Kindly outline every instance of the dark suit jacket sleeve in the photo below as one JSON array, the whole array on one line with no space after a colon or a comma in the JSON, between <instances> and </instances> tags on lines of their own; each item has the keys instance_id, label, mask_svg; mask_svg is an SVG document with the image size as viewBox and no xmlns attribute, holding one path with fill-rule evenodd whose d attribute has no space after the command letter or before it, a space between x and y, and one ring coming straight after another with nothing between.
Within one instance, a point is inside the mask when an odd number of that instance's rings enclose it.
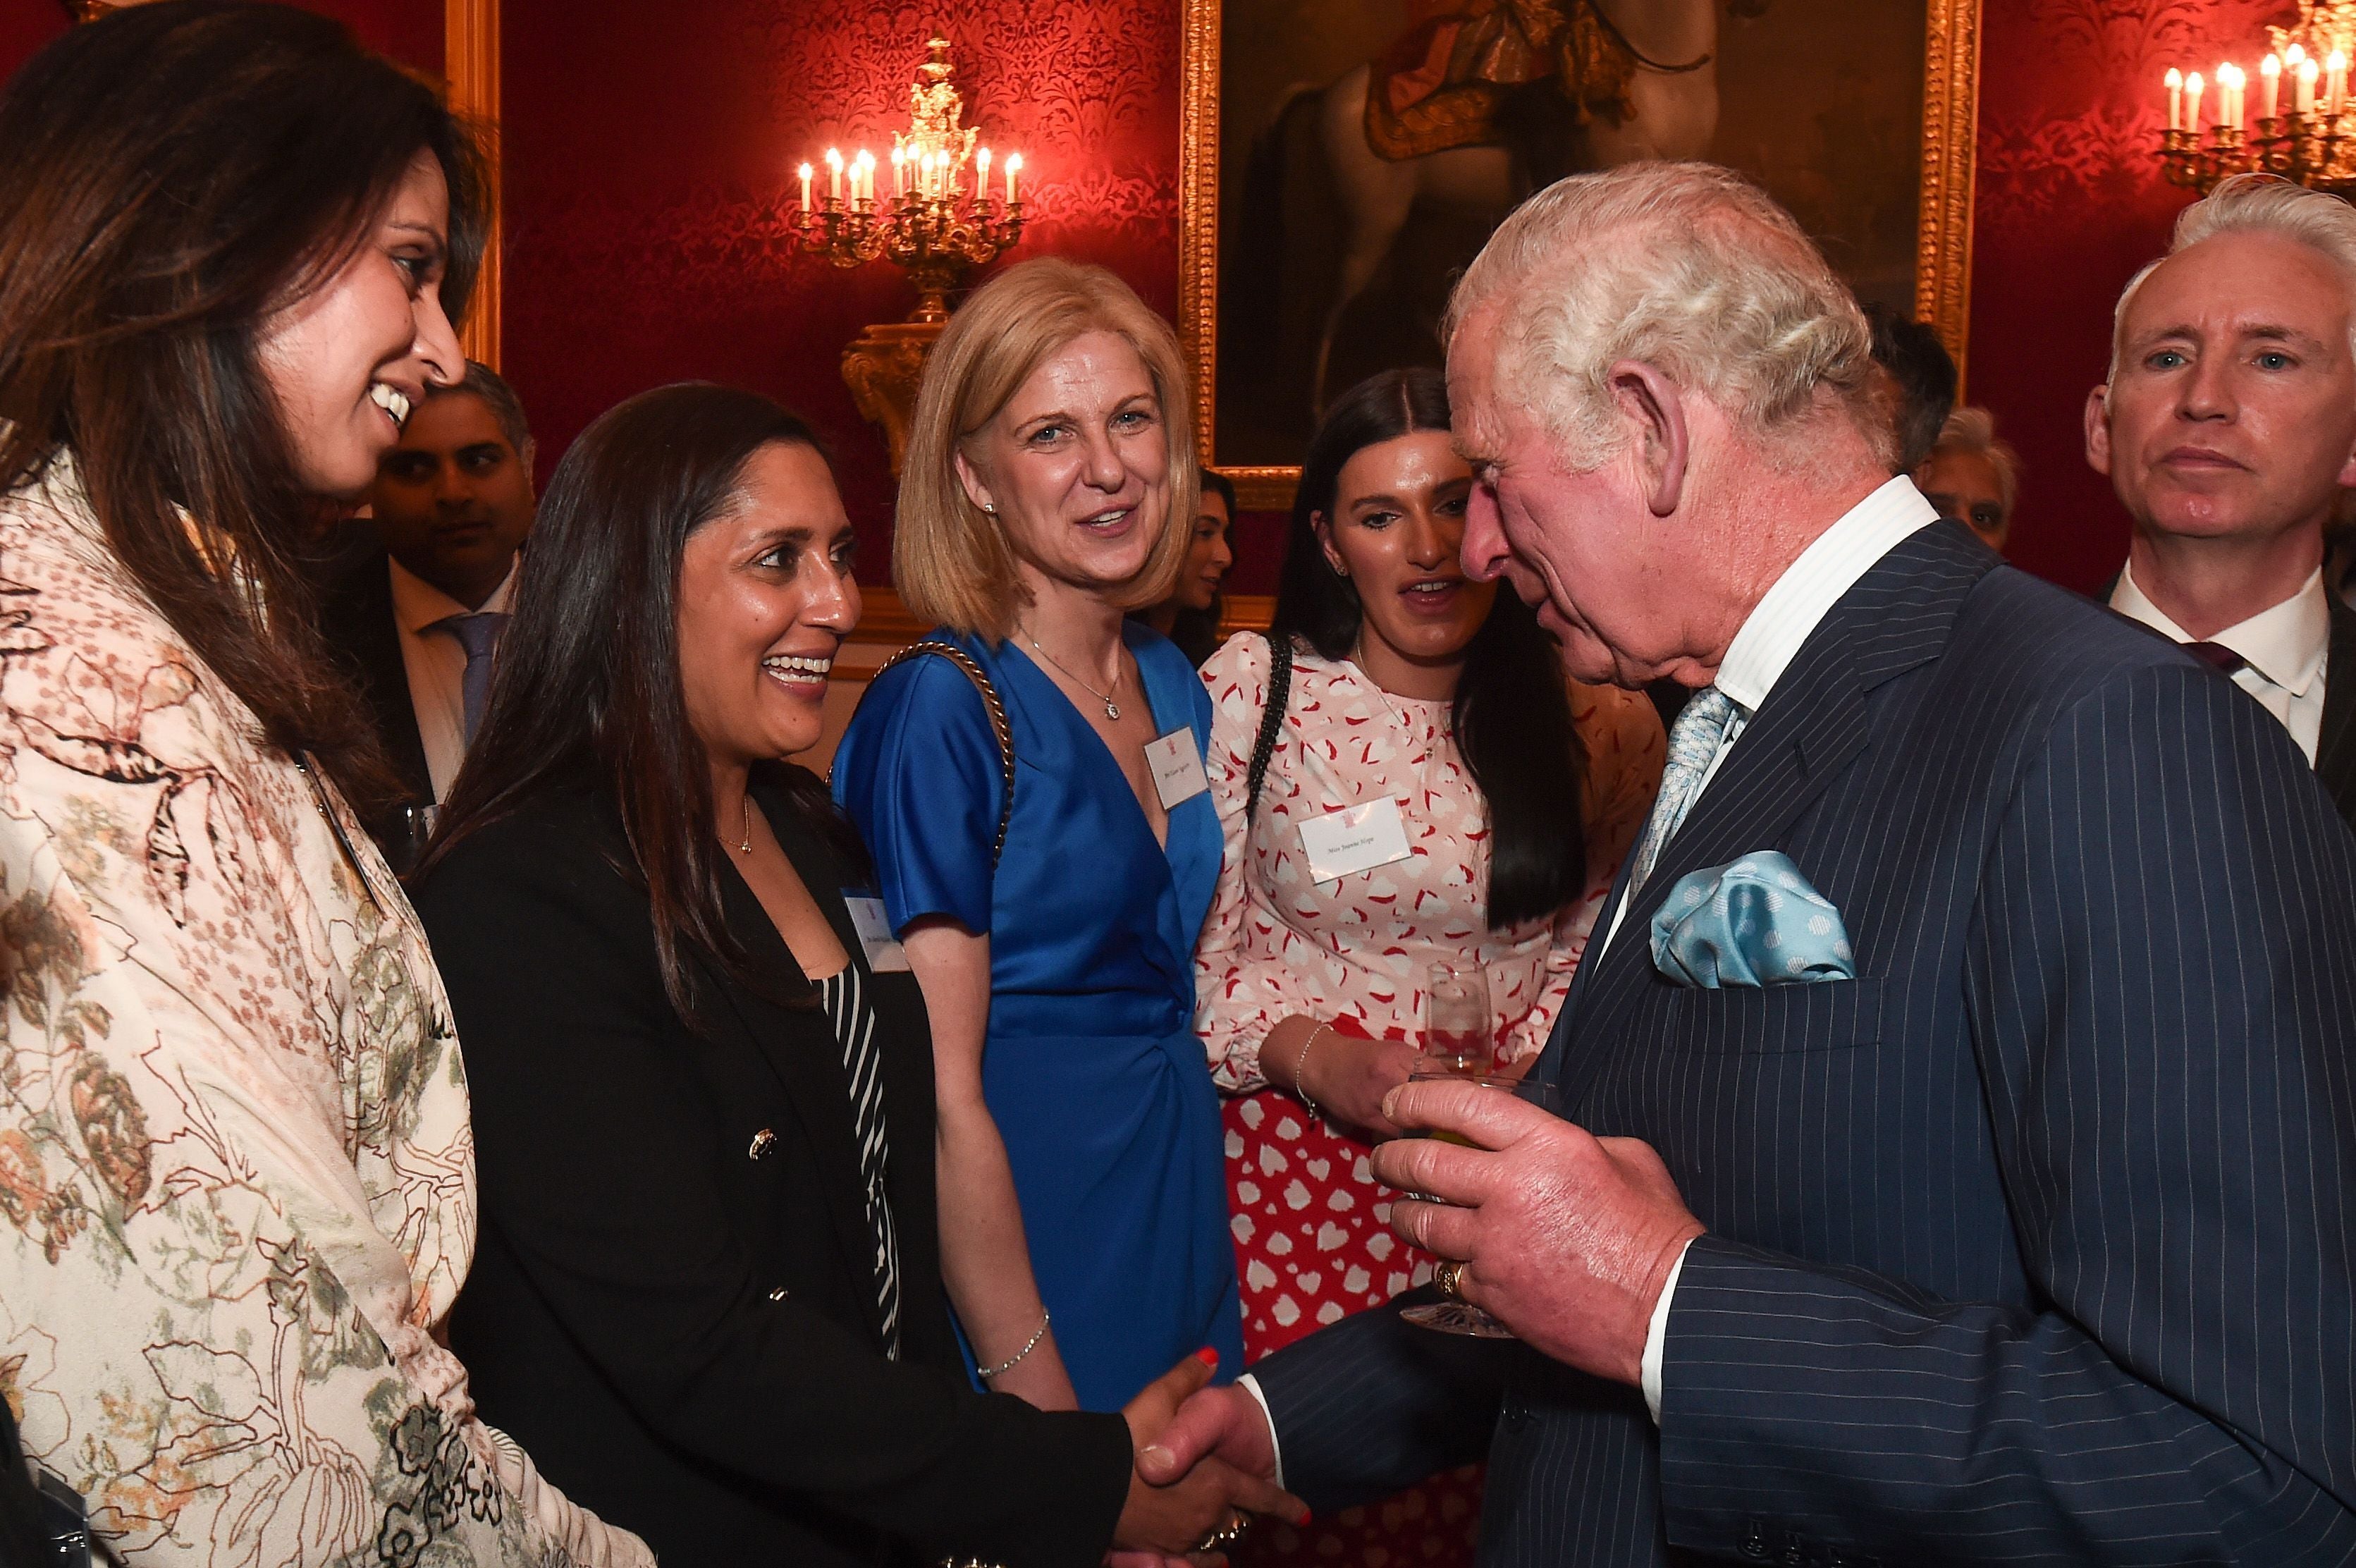
<instances>
[{"instance_id":1,"label":"dark suit jacket sleeve","mask_svg":"<svg viewBox=\"0 0 2356 1568\"><path fill-rule=\"evenodd\" d=\"M1405 1324L1398 1315L1402 1306L1434 1298L1428 1288L1324 1328L1248 1369L1265 1395L1277 1436L1285 1486L1321 1515L1383 1497L1447 1468L1481 1459L1495 1426L1503 1383L1520 1348L1456 1337Z\"/></svg>"},{"instance_id":2,"label":"dark suit jacket sleeve","mask_svg":"<svg viewBox=\"0 0 2356 1568\"><path fill-rule=\"evenodd\" d=\"M866 1340L792 1298L774 1302L726 1217L705 1112L675 1054L686 1047L659 984L645 899L592 852L541 826L517 822L455 855L419 892L460 1035L472 1094L487 1227L497 1227L556 1315L648 1428L698 1464L812 1499L921 1544L1001 1557L1009 1564L1094 1565L1108 1542L1127 1490L1131 1449L1121 1416L1044 1413L1012 1397L978 1393L948 1372L888 1361Z\"/></svg>"},{"instance_id":3,"label":"dark suit jacket sleeve","mask_svg":"<svg viewBox=\"0 0 2356 1568\"><path fill-rule=\"evenodd\" d=\"M2120 675L2065 713L2028 766L1982 869L1964 983L2008 1197L2042 1312L1933 1301L1885 1279L1815 1267L1705 1237L1690 1252L1667 1322L1662 1433L1667 1531L1680 1547L1730 1553L1761 1534L1772 1552L1796 1533L1895 1562L2344 1563L2356 1551L2356 1259L2351 1259L2351 1183L2356 1181L2356 847L2280 727L2256 704L2201 671L2171 664Z\"/></svg>"}]
</instances>

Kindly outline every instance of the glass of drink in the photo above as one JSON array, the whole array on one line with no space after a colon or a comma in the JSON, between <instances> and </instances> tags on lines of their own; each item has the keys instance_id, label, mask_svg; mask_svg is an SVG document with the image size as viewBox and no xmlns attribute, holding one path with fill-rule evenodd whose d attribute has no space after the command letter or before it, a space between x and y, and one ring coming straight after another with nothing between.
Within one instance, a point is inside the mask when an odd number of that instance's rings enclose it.
<instances>
[{"instance_id":1,"label":"glass of drink","mask_svg":"<svg viewBox=\"0 0 2356 1568\"><path fill-rule=\"evenodd\" d=\"M1492 1069L1494 1054L1489 992L1484 971L1479 964L1442 961L1430 964L1426 979L1426 1032L1423 1056L1416 1066L1416 1073L1485 1079Z\"/></svg>"},{"instance_id":2,"label":"glass of drink","mask_svg":"<svg viewBox=\"0 0 2356 1568\"><path fill-rule=\"evenodd\" d=\"M1484 1339L1513 1339L1516 1336L1488 1313L1466 1302L1451 1298L1408 1307L1400 1314L1404 1321L1435 1331ZM1558 1087L1551 1082L1514 1080L1483 1075L1478 1078L1420 1067L1410 1074L1409 1081L1451 1079L1476 1082L1484 1089L1513 1093L1552 1114L1559 1115ZM1463 1146L1474 1146L1470 1140L1449 1131L1409 1131L1407 1136L1426 1136ZM1421 1201L1440 1201L1421 1194L1408 1194Z\"/></svg>"}]
</instances>

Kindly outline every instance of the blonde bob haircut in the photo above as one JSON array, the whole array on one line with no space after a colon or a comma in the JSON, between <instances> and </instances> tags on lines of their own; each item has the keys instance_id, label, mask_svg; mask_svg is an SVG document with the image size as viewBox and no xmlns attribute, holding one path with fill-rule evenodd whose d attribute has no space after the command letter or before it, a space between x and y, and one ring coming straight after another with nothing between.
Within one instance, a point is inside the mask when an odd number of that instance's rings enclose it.
<instances>
[{"instance_id":1,"label":"blonde bob haircut","mask_svg":"<svg viewBox=\"0 0 2356 1568\"><path fill-rule=\"evenodd\" d=\"M892 579L905 604L918 619L999 644L1012 632L1030 596L1018 573L1016 554L1000 521L974 505L957 475L954 459L960 451L974 464L979 437L1042 363L1085 333L1102 330L1122 338L1137 352L1153 385L1167 451L1167 498L1159 537L1140 573L1122 586L1114 602L1124 610L1145 607L1166 598L1183 565L1198 508L1199 482L1193 449L1189 383L1175 335L1122 281L1102 267L1043 257L1015 264L982 286L956 312L929 358L914 413L896 507Z\"/></svg>"}]
</instances>

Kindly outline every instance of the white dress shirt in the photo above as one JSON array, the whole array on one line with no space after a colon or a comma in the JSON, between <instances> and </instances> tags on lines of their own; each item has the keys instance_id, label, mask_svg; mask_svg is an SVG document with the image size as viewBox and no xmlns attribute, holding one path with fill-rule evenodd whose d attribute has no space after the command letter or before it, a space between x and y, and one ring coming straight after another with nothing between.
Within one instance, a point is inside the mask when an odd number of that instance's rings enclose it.
<instances>
[{"instance_id":1,"label":"white dress shirt","mask_svg":"<svg viewBox=\"0 0 2356 1568\"><path fill-rule=\"evenodd\" d=\"M452 630L433 628L439 620L470 612L467 607L387 557L393 605L412 703L436 803L444 800L464 758L466 748L464 688L466 652ZM509 612L517 568L512 564L509 575L478 608L484 612Z\"/></svg>"},{"instance_id":2,"label":"white dress shirt","mask_svg":"<svg viewBox=\"0 0 2356 1568\"><path fill-rule=\"evenodd\" d=\"M1767 591L1730 642L1713 683L1738 705L1693 800L1697 805L1745 728L1819 624L1852 586L1888 553L1922 527L1938 521L1938 513L1905 477L1894 478L1863 499L1810 544ZM1641 1366L1641 1388L1655 1420L1659 1421L1666 1324L1685 1259L1682 1253L1674 1265L1652 1315ZM1617 934L1628 903L1624 896L1615 907L1604 940L1590 948L1585 961L1597 961ZM1248 1373L1237 1380L1268 1413L1273 1443L1274 1422L1258 1381ZM1283 1483L1280 1448L1277 1482Z\"/></svg>"},{"instance_id":3,"label":"white dress shirt","mask_svg":"<svg viewBox=\"0 0 2356 1568\"><path fill-rule=\"evenodd\" d=\"M2283 724L2313 766L2318 746L2325 701L2329 636L2329 602L2319 567L2293 596L2206 639L2193 639L2149 599L2136 583L2130 566L2123 568L2109 601L2110 607L2180 644L2204 640L2230 649L2246 661L2230 678Z\"/></svg>"}]
</instances>

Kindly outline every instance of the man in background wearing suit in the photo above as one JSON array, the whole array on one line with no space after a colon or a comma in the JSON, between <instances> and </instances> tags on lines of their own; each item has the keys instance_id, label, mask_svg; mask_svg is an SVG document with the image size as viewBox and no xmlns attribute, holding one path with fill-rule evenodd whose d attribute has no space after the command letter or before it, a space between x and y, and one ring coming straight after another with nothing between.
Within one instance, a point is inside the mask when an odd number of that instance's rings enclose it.
<instances>
[{"instance_id":1,"label":"man in background wearing suit","mask_svg":"<svg viewBox=\"0 0 2356 1568\"><path fill-rule=\"evenodd\" d=\"M444 799L479 721L499 631L504 628L519 551L533 517L532 442L520 403L503 378L471 360L461 383L430 390L381 463L369 499L383 553L365 562L329 595L325 622L328 640L359 681L406 795L400 806L369 825L397 869L404 869L421 846L425 811Z\"/></svg>"},{"instance_id":2,"label":"man in background wearing suit","mask_svg":"<svg viewBox=\"0 0 2356 1568\"><path fill-rule=\"evenodd\" d=\"M2086 443L2092 467L2109 477L2136 525L2128 560L2108 594L2110 607L2214 662L2289 730L2348 822L2356 825L2356 613L2327 589L2324 541L2343 488L2356 483L2356 383L2349 349L2356 325L2356 211L2340 199L2259 174L2229 179L2179 217L2169 254L2131 281L2117 306L2111 371L2086 403Z\"/></svg>"},{"instance_id":3,"label":"man in background wearing suit","mask_svg":"<svg viewBox=\"0 0 2356 1568\"><path fill-rule=\"evenodd\" d=\"M1571 675L1635 687L1666 673L1696 691L1671 736L1663 788L1534 1074L1560 1112L1468 1083L1411 1082L1392 1092L1387 1116L1467 1137L1382 1144L1375 1169L1402 1192L1391 1223L1443 1259L1435 1283L1502 1319L1518 1345L1452 1338L1369 1310L1256 1364L1243 1384L1194 1397L1140 1466L1157 1479L1208 1451L1273 1475L1323 1512L1486 1453L1485 1563L1610 1567L1731 1559L1794 1563L2346 1563L2356 1552L2356 849L2281 727L2206 665L1997 559L1891 472L1889 427L1875 418L1864 322L1846 287L1785 212L1727 170L1655 163L1563 180L1519 208L1464 275L1449 312L1455 431L1480 478L1462 550L1470 571L1509 576L1558 639Z\"/></svg>"}]
</instances>

